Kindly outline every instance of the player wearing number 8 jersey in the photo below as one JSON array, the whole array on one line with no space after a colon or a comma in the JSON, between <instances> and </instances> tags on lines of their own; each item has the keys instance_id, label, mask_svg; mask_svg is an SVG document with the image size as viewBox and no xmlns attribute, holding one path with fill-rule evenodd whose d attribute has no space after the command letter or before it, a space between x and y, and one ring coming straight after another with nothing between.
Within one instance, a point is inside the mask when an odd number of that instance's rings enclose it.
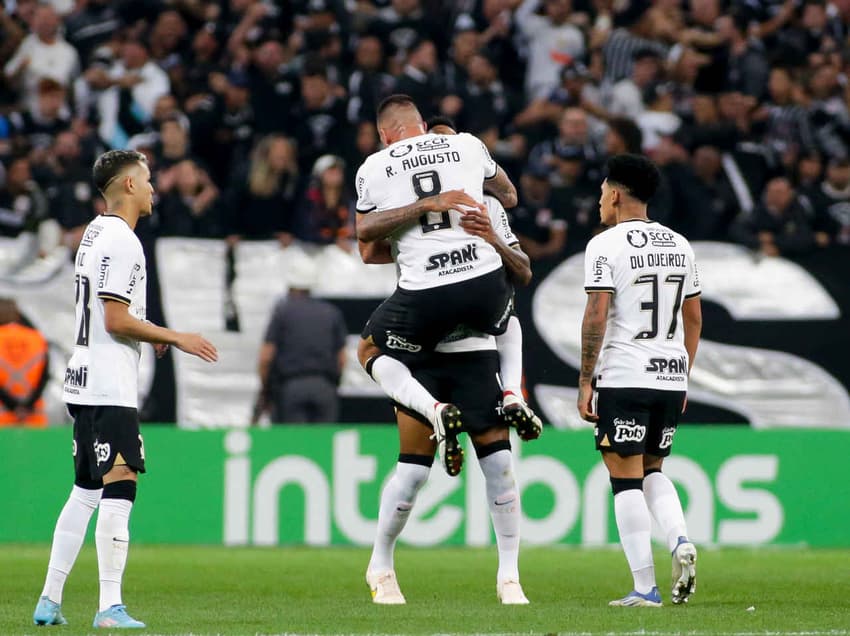
<instances>
[{"instance_id":1,"label":"player wearing number 8 jersey","mask_svg":"<svg viewBox=\"0 0 850 636\"><path fill-rule=\"evenodd\" d=\"M480 140L468 134L444 135L427 133L420 114L409 97L394 94L378 107L378 131L386 148L368 157L357 173L357 239L366 243L388 239L400 271L397 291L374 311L363 332L357 355L365 368L393 400L428 418L433 426L443 466L452 475L459 470L458 458L446 456L444 438L452 438L461 428L460 412L454 405L439 403L411 374L408 365L431 353L438 342L461 324L495 336L505 332L512 310L512 293L502 265L502 254L513 251L506 245L495 246L461 227L466 208L487 212L482 202L485 187L508 208L516 204L516 191L505 174L495 163Z\"/></svg>"},{"instance_id":2,"label":"player wearing number 8 jersey","mask_svg":"<svg viewBox=\"0 0 850 636\"><path fill-rule=\"evenodd\" d=\"M215 347L198 334L179 333L145 321L146 276L144 253L134 231L138 218L151 214L153 189L145 156L137 152L117 150L100 155L93 168L93 181L106 200L108 212L94 219L86 229L75 259L76 320L74 350L66 372L63 397L74 420L74 442L75 484L57 521L45 585L33 616L36 625L66 624L61 608L64 584L80 550L93 510L99 508L95 534L100 585L100 601L93 627L144 628L145 624L130 617L122 603L121 584L129 546L129 518L137 490L137 474L145 471L144 449L139 429L137 403L140 342L155 343L158 357L164 354L169 344L212 363L218 358Z\"/></svg>"},{"instance_id":3,"label":"player wearing number 8 jersey","mask_svg":"<svg viewBox=\"0 0 850 636\"><path fill-rule=\"evenodd\" d=\"M634 591L610 604L617 606L661 606L661 598L656 586L650 539L650 512L664 531L673 559L672 602L685 603L694 590L696 550L688 538L679 496L670 480L661 471L664 457L669 455L680 415L685 405L688 377L695 358L701 329L700 286L693 251L685 237L647 218L646 206L659 185L659 171L650 160L637 155L618 155L608 160L608 175L601 188L600 209L602 223L612 227L589 241L585 256L585 289L588 295L582 327L582 348L578 406L581 417L595 423L596 445L610 474L616 518L622 546L634 578ZM593 403L593 379L598 393L595 409Z\"/></svg>"}]
</instances>

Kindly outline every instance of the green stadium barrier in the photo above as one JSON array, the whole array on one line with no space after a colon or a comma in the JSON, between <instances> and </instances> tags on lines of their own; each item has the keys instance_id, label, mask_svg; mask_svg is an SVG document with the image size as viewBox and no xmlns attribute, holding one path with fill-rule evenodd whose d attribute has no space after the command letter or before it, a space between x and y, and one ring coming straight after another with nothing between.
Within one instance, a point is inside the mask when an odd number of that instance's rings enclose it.
<instances>
[{"instance_id":1,"label":"green stadium barrier","mask_svg":"<svg viewBox=\"0 0 850 636\"><path fill-rule=\"evenodd\" d=\"M189 431L150 425L143 429L149 474L143 476L131 524L132 536L136 542L247 545L309 544L314 545L368 545L373 537L380 490L398 455L395 427L281 427L269 430ZM755 431L748 428L688 426L677 433L673 454L664 467L681 492L692 539L699 544L850 546L850 487L846 472L850 443L849 432L816 430ZM524 511L523 541L535 544L604 544L617 542L608 478L588 431L548 431L536 443L513 443ZM72 482L71 429L27 430L0 430L0 497L5 512L0 517L0 542L47 542ZM466 466L460 478L449 478L435 465L430 482L421 493L402 537L408 544L424 546L443 544L489 545L492 541L483 477L469 447Z\"/></svg>"}]
</instances>

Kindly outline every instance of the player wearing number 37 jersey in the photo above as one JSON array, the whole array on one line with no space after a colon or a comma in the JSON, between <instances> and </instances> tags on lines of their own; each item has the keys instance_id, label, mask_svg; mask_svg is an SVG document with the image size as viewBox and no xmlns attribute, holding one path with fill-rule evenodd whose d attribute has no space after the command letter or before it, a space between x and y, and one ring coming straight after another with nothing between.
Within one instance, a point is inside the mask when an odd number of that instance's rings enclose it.
<instances>
[{"instance_id":1,"label":"player wearing number 37 jersey","mask_svg":"<svg viewBox=\"0 0 850 636\"><path fill-rule=\"evenodd\" d=\"M669 455L686 395L688 377L695 358L701 329L700 286L692 247L683 236L647 218L647 203L656 191L660 179L657 167L643 156L617 155L608 160L608 175L601 188L600 209L602 224L612 227L589 241L585 256L585 289L588 296L582 327L582 348L578 406L581 417L595 423L595 441L610 475L619 536L633 575L634 590L609 605L659 607L662 599L656 586L650 539L650 513L665 533L673 559L672 602L686 602L695 589L696 548L688 539L681 504L672 482L661 472L664 457ZM598 393L595 409L592 400L592 380Z\"/></svg>"}]
</instances>

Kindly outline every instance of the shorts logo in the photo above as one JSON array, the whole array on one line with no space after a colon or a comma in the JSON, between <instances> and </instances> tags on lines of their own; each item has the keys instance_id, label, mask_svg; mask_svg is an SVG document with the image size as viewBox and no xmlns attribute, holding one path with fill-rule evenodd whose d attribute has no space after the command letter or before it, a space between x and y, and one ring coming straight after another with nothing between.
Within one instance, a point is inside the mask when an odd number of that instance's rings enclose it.
<instances>
[{"instance_id":1,"label":"shorts logo","mask_svg":"<svg viewBox=\"0 0 850 636\"><path fill-rule=\"evenodd\" d=\"M410 342L400 336L387 332L387 339L386 346L387 348L415 353L420 352L422 348L421 346Z\"/></svg>"},{"instance_id":2,"label":"shorts logo","mask_svg":"<svg viewBox=\"0 0 850 636\"><path fill-rule=\"evenodd\" d=\"M673 442L673 438L675 434L677 429L673 427L665 427L662 431L662 435L661 440L659 444L659 449L665 449L670 447Z\"/></svg>"},{"instance_id":3,"label":"shorts logo","mask_svg":"<svg viewBox=\"0 0 850 636\"><path fill-rule=\"evenodd\" d=\"M101 444L95 441L94 446L94 450L96 458L97 465L104 463L108 460L111 454L111 446L109 443L105 443Z\"/></svg>"},{"instance_id":4,"label":"shorts logo","mask_svg":"<svg viewBox=\"0 0 850 636\"><path fill-rule=\"evenodd\" d=\"M139 434L138 439L139 439L140 449L140 456L143 461L145 460L145 452L143 439L141 434Z\"/></svg>"},{"instance_id":5,"label":"shorts logo","mask_svg":"<svg viewBox=\"0 0 850 636\"><path fill-rule=\"evenodd\" d=\"M77 444L76 440L72 440L72 456L75 457L76 457L77 453Z\"/></svg>"},{"instance_id":6,"label":"shorts logo","mask_svg":"<svg viewBox=\"0 0 850 636\"><path fill-rule=\"evenodd\" d=\"M648 238L646 234L641 230L629 230L626 235L627 240L632 247L640 248L644 247L648 243Z\"/></svg>"},{"instance_id":7,"label":"shorts logo","mask_svg":"<svg viewBox=\"0 0 850 636\"><path fill-rule=\"evenodd\" d=\"M636 424L635 419L624 420L616 417L613 421L615 428L615 435L614 440L619 443L626 442L640 442L644 440L646 432L646 426Z\"/></svg>"}]
</instances>

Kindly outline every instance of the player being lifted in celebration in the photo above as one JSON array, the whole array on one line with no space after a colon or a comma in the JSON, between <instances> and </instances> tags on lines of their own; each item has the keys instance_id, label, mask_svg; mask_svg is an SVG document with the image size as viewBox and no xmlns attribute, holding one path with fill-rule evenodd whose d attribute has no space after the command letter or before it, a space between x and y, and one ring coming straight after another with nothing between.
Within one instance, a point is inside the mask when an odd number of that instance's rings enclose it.
<instances>
[{"instance_id":1,"label":"player being lifted in celebration","mask_svg":"<svg viewBox=\"0 0 850 636\"><path fill-rule=\"evenodd\" d=\"M217 359L217 349L199 334L180 333L146 322L146 266L142 246L133 231L140 217L151 215L153 189L145 156L135 151L114 150L101 155L94 164L93 181L106 200L107 212L93 220L86 229L75 259L76 320L74 349L65 376L64 399L74 420L73 444L75 469L74 486L56 524L45 585L33 616L36 625L66 624L61 609L63 587L79 552L93 511L99 509L95 533L100 585L100 600L93 627L120 628L144 628L145 624L130 617L122 601L121 583L128 553L130 512L136 497L138 473L145 472L145 460L137 413L138 369L141 341L155 344L156 354L161 357L169 345L213 363Z\"/></svg>"},{"instance_id":2,"label":"player being lifted in celebration","mask_svg":"<svg viewBox=\"0 0 850 636\"><path fill-rule=\"evenodd\" d=\"M386 148L368 157L357 172L357 235L365 243L389 238L400 273L397 291L376 309L365 326L357 354L362 365L392 399L427 418L433 427L441 462L451 476L459 473L462 457L456 437L461 427L461 414L456 405L437 401L412 375L407 365L432 352L437 343L460 324L496 336L506 332L512 309L512 289L507 282L499 249L460 227L465 208L487 212L482 203L485 179L488 191L509 207L516 204L516 189L479 140L467 133L449 136L426 133L422 117L409 96L392 95L378 106L377 129ZM514 405L526 421L534 416L520 399Z\"/></svg>"},{"instance_id":3,"label":"player being lifted in celebration","mask_svg":"<svg viewBox=\"0 0 850 636\"><path fill-rule=\"evenodd\" d=\"M669 455L681 412L685 408L688 377L696 355L701 329L700 287L693 251L685 237L647 218L647 204L659 185L659 171L651 161L638 155L616 155L609 160L607 178L601 186L600 209L602 223L612 227L589 241L585 256L585 284L587 303L582 325L582 345L578 408L581 417L596 424L594 441L610 474L616 519L621 543L634 578L634 590L623 598L609 602L614 606L661 606L662 600L656 585L650 538L650 512L664 532L672 555L672 603L685 603L695 588L696 547L688 540L682 508L676 489L661 470L664 457ZM592 381L597 393L594 408Z\"/></svg>"},{"instance_id":4,"label":"player being lifted in celebration","mask_svg":"<svg viewBox=\"0 0 850 636\"><path fill-rule=\"evenodd\" d=\"M471 437L485 479L488 503L496 536L499 559L497 574L497 596L502 604L528 604L519 581L518 557L519 545L520 501L512 464L508 431L505 420L500 421L498 411L505 401L498 380L502 355L497 354L495 340L492 336L460 327L437 345L435 353L413 371L415 378L436 395L459 406L464 412L463 428ZM396 542L409 517L418 492L428 479L436 447L425 417L397 404L400 451L396 470L382 492L376 536L366 576L375 604L402 604L406 602L396 578L393 555ZM504 262L511 279L525 285L532 279L528 258L520 249L508 223L505 211L497 201L488 202L488 216L476 209L462 219L463 227L492 243L502 241L516 251ZM392 253L388 241L364 243L359 243L364 262L372 263L392 263ZM428 129L439 134L456 134L450 122L430 120ZM528 430L531 440L540 432Z\"/></svg>"}]
</instances>

